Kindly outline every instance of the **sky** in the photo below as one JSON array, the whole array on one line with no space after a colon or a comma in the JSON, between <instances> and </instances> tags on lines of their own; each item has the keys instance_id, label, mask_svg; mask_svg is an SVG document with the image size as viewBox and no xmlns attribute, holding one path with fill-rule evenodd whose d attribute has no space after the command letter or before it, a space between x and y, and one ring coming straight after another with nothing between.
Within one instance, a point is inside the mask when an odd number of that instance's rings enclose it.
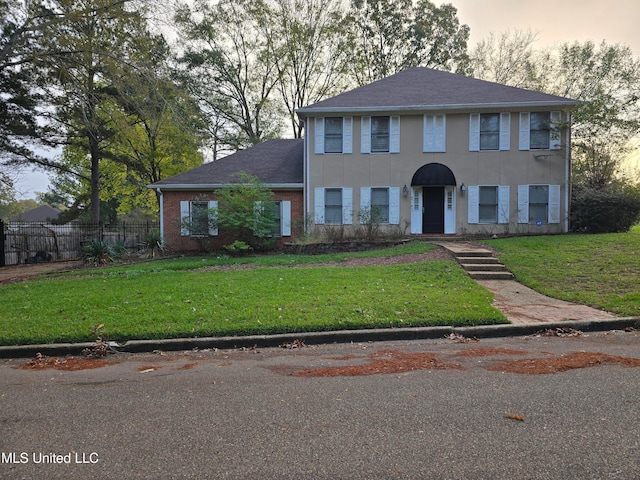
<instances>
[{"instance_id":1,"label":"sky","mask_svg":"<svg viewBox=\"0 0 640 480\"><path fill-rule=\"evenodd\" d=\"M524 30L530 29L538 34L535 48L551 47L567 42L591 40L599 44L603 39L612 44L621 43L630 46L636 57L640 57L640 0L634 0L476 0L434 0L435 4L452 3L457 9L460 22L470 27L470 48L493 32L497 34L504 31L517 29ZM49 184L47 173L26 169L20 177L17 185L20 198L35 198L35 192L46 192Z\"/></svg>"}]
</instances>

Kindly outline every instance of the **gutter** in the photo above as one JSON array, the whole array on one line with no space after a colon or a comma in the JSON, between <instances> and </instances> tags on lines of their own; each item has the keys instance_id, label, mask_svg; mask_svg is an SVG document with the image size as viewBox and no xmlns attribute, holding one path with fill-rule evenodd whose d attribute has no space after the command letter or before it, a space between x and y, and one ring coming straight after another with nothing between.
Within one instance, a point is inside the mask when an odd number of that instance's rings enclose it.
<instances>
[{"instance_id":1,"label":"gutter","mask_svg":"<svg viewBox=\"0 0 640 480\"><path fill-rule=\"evenodd\" d=\"M159 185L155 184L146 186L149 188L155 188L157 192L161 188L166 191L179 190L188 190L192 191L199 190L210 190L222 188L229 186L229 183L219 184L167 184ZM304 185L303 183L278 183L276 184L265 184L266 187L270 189L285 190L296 190L303 189Z\"/></svg>"},{"instance_id":2,"label":"gutter","mask_svg":"<svg viewBox=\"0 0 640 480\"><path fill-rule=\"evenodd\" d=\"M456 111L473 112L486 109L499 110L499 111L538 108L542 109L547 108L565 108L577 105L577 101L572 102L562 101L555 101L541 102L537 101L533 102L515 102L513 103L503 102L464 104L457 104L390 106L374 106L352 107L347 106L319 107L301 108L296 111L299 117L304 118L309 115L328 113L353 113L396 112L416 112L439 111Z\"/></svg>"}]
</instances>

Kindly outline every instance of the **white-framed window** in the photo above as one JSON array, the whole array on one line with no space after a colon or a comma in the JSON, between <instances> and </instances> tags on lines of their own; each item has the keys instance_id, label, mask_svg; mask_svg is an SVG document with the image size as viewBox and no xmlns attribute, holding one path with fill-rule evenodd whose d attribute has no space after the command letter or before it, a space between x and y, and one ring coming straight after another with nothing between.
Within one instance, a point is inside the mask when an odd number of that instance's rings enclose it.
<instances>
[{"instance_id":1,"label":"white-framed window","mask_svg":"<svg viewBox=\"0 0 640 480\"><path fill-rule=\"evenodd\" d=\"M507 185L477 185L467 187L468 207L468 223L473 224L504 224L509 223L509 215L510 187Z\"/></svg>"},{"instance_id":2,"label":"white-framed window","mask_svg":"<svg viewBox=\"0 0 640 480\"><path fill-rule=\"evenodd\" d=\"M352 117L318 117L314 119L315 124L314 137L314 154L337 153L352 154Z\"/></svg>"},{"instance_id":3,"label":"white-framed window","mask_svg":"<svg viewBox=\"0 0 640 480\"><path fill-rule=\"evenodd\" d=\"M546 224L560 223L560 185L518 185L518 223L533 224L539 225Z\"/></svg>"},{"instance_id":4,"label":"white-framed window","mask_svg":"<svg viewBox=\"0 0 640 480\"><path fill-rule=\"evenodd\" d=\"M480 150L499 150L500 126L500 115L496 113L496 114L487 113L485 114L480 114Z\"/></svg>"},{"instance_id":5,"label":"white-framed window","mask_svg":"<svg viewBox=\"0 0 640 480\"><path fill-rule=\"evenodd\" d=\"M423 152L446 152L446 115L424 115L423 126Z\"/></svg>"},{"instance_id":6,"label":"white-framed window","mask_svg":"<svg viewBox=\"0 0 640 480\"><path fill-rule=\"evenodd\" d=\"M519 118L519 150L557 150L561 148L560 133L558 126L562 114L558 111L544 112L521 112Z\"/></svg>"},{"instance_id":7,"label":"white-framed window","mask_svg":"<svg viewBox=\"0 0 640 480\"><path fill-rule=\"evenodd\" d=\"M353 209L352 202L353 193L351 188L324 188L320 187L314 189L314 220L315 224L352 224Z\"/></svg>"},{"instance_id":8,"label":"white-framed window","mask_svg":"<svg viewBox=\"0 0 640 480\"><path fill-rule=\"evenodd\" d=\"M495 151L500 150L505 151L510 150L510 112L504 112L502 113L492 113L470 114L469 143L469 151Z\"/></svg>"},{"instance_id":9,"label":"white-framed window","mask_svg":"<svg viewBox=\"0 0 640 480\"><path fill-rule=\"evenodd\" d=\"M218 201L205 201L197 200L195 201L180 201L181 232L181 236L192 236L197 237L199 236L218 235L217 221L217 213Z\"/></svg>"},{"instance_id":10,"label":"white-framed window","mask_svg":"<svg viewBox=\"0 0 640 480\"><path fill-rule=\"evenodd\" d=\"M376 116L368 117L361 117L361 153L400 153L400 116Z\"/></svg>"},{"instance_id":11,"label":"white-framed window","mask_svg":"<svg viewBox=\"0 0 640 480\"><path fill-rule=\"evenodd\" d=\"M400 208L400 187L362 187L360 191L360 212L364 215L361 219L361 223L371 220L381 224L399 224ZM373 214L373 219L369 216Z\"/></svg>"},{"instance_id":12,"label":"white-framed window","mask_svg":"<svg viewBox=\"0 0 640 480\"><path fill-rule=\"evenodd\" d=\"M377 188L371 188L371 211L374 212L377 219L380 223L389 223L389 188L375 187Z\"/></svg>"}]
</instances>

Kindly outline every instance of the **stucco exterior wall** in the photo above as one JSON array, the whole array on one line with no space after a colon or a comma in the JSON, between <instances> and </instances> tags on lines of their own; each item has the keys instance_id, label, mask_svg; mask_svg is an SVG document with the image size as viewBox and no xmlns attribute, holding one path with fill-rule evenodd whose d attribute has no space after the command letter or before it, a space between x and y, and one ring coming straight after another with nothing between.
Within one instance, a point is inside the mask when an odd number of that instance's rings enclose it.
<instances>
[{"instance_id":1,"label":"stucco exterior wall","mask_svg":"<svg viewBox=\"0 0 640 480\"><path fill-rule=\"evenodd\" d=\"M510 113L510 150L469 151L470 112L446 113L446 152L423 153L423 114L400 115L400 153L361 153L361 116L353 116L353 154L314 154L314 118L308 118L306 127L309 183L307 204L311 218L314 218L314 196L316 187L350 187L353 193L354 225L358 223L357 211L360 205L360 187L399 187L401 192L405 184L411 191L411 180L416 171L424 165L435 162L447 166L454 175L457 183L454 193L455 234L499 233L560 233L565 231L567 164L565 143L567 136L564 130L559 133L562 145L559 150L519 150L519 110ZM463 182L467 190L471 186L484 186L505 185L509 187L509 224L468 224L468 197L459 190ZM545 223L538 225L518 222L518 186L531 184L560 185L560 214L559 223ZM406 197L400 196L400 224L411 223L412 193ZM326 116L351 116L346 114L337 113ZM442 114L446 112L429 112L429 115ZM416 193L421 195L421 188L416 187ZM379 115L395 115L386 112ZM500 113L494 110L485 113Z\"/></svg>"}]
</instances>

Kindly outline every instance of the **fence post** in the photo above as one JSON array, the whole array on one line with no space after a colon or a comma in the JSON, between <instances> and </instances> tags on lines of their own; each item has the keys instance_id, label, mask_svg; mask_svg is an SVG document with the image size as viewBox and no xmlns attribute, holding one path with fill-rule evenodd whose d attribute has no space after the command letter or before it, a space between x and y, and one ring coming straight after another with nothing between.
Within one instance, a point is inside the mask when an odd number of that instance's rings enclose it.
<instances>
[{"instance_id":1,"label":"fence post","mask_svg":"<svg viewBox=\"0 0 640 480\"><path fill-rule=\"evenodd\" d=\"M6 265L5 260L5 239L6 241L5 225L4 221L0 219L0 267L4 267Z\"/></svg>"}]
</instances>

